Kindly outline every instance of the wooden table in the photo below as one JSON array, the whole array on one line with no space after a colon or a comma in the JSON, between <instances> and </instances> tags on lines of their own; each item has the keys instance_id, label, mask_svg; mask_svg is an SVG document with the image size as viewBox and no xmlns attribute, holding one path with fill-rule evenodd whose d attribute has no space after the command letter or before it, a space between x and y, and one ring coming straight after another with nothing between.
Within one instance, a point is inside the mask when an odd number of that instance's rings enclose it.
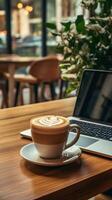
<instances>
[{"instance_id":1,"label":"wooden table","mask_svg":"<svg viewBox=\"0 0 112 200\"><path fill-rule=\"evenodd\" d=\"M68 99L53 101L45 103L41 103L30 105L23 106L14 108L4 109L0 111L0 200L32 200L36 199L41 200L85 200L112 187L112 161L108 159L85 153L82 154L81 162L75 162L66 166L52 168L39 166L29 163L22 158L19 154L21 147L31 142L27 139L20 138L19 132L25 129L29 129L29 122L32 117L49 114L59 114L64 116L68 116L72 114L75 100L74 98L68 98Z\"/></svg>"},{"instance_id":2,"label":"wooden table","mask_svg":"<svg viewBox=\"0 0 112 200\"><path fill-rule=\"evenodd\" d=\"M0 71L4 72L8 71L10 75L9 82L9 107L12 107L14 104L13 99L14 95L13 91L14 93L14 74L16 69L21 67L26 66L26 67L32 63L34 61L40 60L38 59L40 58L32 57L22 57L17 55L11 54L13 55L4 55L0 56Z\"/></svg>"}]
</instances>

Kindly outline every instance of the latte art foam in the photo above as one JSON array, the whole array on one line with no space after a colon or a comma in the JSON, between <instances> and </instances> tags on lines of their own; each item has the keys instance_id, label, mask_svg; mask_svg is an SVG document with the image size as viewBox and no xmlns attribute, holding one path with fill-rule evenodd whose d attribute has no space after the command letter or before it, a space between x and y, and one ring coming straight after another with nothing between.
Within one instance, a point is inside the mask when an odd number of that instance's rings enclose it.
<instances>
[{"instance_id":1,"label":"latte art foam","mask_svg":"<svg viewBox=\"0 0 112 200\"><path fill-rule=\"evenodd\" d=\"M65 123L64 122L64 120L58 117L54 116L47 116L49 117L44 117L38 120L38 121L41 125L48 126L53 126L61 124Z\"/></svg>"},{"instance_id":2,"label":"latte art foam","mask_svg":"<svg viewBox=\"0 0 112 200\"><path fill-rule=\"evenodd\" d=\"M30 123L31 129L34 134L53 135L62 134L66 133L65 134L69 131L69 119L68 119L65 117L57 115L47 115L43 116L37 117L31 120Z\"/></svg>"}]
</instances>

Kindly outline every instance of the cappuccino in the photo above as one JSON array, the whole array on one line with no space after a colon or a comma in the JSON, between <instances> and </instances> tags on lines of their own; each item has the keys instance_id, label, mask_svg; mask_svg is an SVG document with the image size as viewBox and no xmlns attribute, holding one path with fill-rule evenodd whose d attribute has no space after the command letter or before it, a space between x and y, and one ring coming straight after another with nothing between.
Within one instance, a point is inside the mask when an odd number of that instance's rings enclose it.
<instances>
[{"instance_id":1,"label":"cappuccino","mask_svg":"<svg viewBox=\"0 0 112 200\"><path fill-rule=\"evenodd\" d=\"M74 144L77 140L79 136L79 127L76 125L72 125L72 128L71 126L68 119L62 116L46 115L48 116L43 116L32 119L30 125L31 123L31 128L32 138L37 149L41 157L46 158L56 158L61 156L64 149L68 147L66 144L69 132L71 129L75 129L75 132L77 132L77 136L75 138L74 143L72 140L72 144L68 145L70 146Z\"/></svg>"}]
</instances>

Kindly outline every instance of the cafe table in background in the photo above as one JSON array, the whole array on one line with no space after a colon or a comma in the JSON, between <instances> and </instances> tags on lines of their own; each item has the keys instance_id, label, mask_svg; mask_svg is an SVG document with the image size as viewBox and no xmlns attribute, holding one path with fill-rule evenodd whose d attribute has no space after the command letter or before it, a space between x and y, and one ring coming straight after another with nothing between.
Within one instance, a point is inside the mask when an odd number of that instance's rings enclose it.
<instances>
[{"instance_id":1,"label":"cafe table in background","mask_svg":"<svg viewBox=\"0 0 112 200\"><path fill-rule=\"evenodd\" d=\"M12 54L11 55L7 54L5 55L0 55L0 72L6 72L8 71L10 75L9 78L9 97L8 95L9 101L9 107L13 107L14 103L14 78L15 70L24 66L25 67L26 67L32 63L33 62L39 60L39 58L35 57L23 57L18 55Z\"/></svg>"}]
</instances>

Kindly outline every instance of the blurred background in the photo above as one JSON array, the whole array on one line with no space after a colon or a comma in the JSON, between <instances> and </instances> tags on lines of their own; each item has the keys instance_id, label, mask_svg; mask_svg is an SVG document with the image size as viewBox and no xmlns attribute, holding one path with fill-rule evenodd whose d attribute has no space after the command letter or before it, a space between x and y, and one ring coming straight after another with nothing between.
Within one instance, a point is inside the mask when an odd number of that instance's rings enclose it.
<instances>
[{"instance_id":1,"label":"blurred background","mask_svg":"<svg viewBox=\"0 0 112 200\"><path fill-rule=\"evenodd\" d=\"M43 25L44 22L54 22L58 25L61 20L69 18L77 15L78 12L80 12L80 5L79 7L80 1L78 0L19 0L0 0L0 54L7 53L15 53L22 56L41 56L42 54L55 54L56 52L56 39L45 30L45 24ZM44 53L42 53L42 40L44 43L44 47L46 43L47 49L48 50L44 50ZM44 38L41 37L43 36Z\"/></svg>"}]
</instances>

